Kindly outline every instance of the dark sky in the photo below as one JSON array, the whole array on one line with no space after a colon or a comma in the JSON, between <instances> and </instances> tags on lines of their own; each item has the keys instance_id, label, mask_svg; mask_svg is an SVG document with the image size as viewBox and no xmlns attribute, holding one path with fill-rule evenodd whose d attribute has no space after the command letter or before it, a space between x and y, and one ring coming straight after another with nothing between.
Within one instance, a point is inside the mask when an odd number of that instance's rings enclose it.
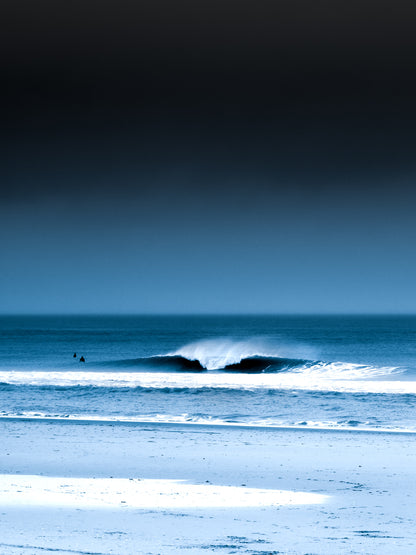
<instances>
[{"instance_id":1,"label":"dark sky","mask_svg":"<svg viewBox=\"0 0 416 555\"><path fill-rule=\"evenodd\" d=\"M211 0L79 1L4 0L0 16L1 109L0 274L0 312L416 312L415 204L416 142L416 6L410 1Z\"/></svg>"}]
</instances>

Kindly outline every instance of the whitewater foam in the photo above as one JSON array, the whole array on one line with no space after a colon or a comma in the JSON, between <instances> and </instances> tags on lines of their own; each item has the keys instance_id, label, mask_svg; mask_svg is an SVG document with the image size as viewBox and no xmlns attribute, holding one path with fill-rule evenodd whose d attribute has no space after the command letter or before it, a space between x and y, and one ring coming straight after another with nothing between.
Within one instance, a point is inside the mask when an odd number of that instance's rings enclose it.
<instances>
[{"instance_id":1,"label":"whitewater foam","mask_svg":"<svg viewBox=\"0 0 416 555\"><path fill-rule=\"evenodd\" d=\"M331 377L325 377L322 372L304 374L295 372L271 374L266 373L254 374L228 373L184 373L120 372L52 372L0 371L0 383L8 385L35 386L68 387L83 386L119 388L136 388L134 387L161 389L187 389L214 388L252 390L260 389L277 390L299 390L362 393L416 394L416 381L390 380L338 379Z\"/></svg>"},{"instance_id":2,"label":"whitewater foam","mask_svg":"<svg viewBox=\"0 0 416 555\"><path fill-rule=\"evenodd\" d=\"M312 362L293 369L293 373L302 373L305 377L309 376L314 377L320 377L324 379L349 380L365 380L395 374L399 374L403 371L396 367L377 367L366 365L344 362L327 362L320 361L316 362Z\"/></svg>"}]
</instances>

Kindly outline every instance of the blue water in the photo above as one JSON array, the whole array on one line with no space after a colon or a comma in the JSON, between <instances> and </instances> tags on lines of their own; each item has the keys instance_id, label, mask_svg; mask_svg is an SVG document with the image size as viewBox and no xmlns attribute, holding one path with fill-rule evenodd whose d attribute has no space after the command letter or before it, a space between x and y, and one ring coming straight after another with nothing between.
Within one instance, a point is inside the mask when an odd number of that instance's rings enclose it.
<instances>
[{"instance_id":1,"label":"blue water","mask_svg":"<svg viewBox=\"0 0 416 555\"><path fill-rule=\"evenodd\" d=\"M213 317L4 317L0 318L0 417L69 418L256 425L322 428L416 431L416 317L405 316L399 317L294 317ZM81 355L85 357L85 364L78 359Z\"/></svg>"}]
</instances>

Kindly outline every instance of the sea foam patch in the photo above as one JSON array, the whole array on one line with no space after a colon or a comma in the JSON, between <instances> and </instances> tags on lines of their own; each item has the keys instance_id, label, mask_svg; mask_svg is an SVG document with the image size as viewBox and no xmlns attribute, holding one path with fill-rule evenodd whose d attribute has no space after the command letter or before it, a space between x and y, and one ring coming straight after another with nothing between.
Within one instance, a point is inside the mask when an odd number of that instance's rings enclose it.
<instances>
[{"instance_id":1,"label":"sea foam patch","mask_svg":"<svg viewBox=\"0 0 416 555\"><path fill-rule=\"evenodd\" d=\"M14 475L2 474L0 478L0 506L26 506L98 508L129 508L133 509L148 508L157 509L174 508L217 508L260 507L289 505L322 504L328 500L329 496L315 493L281 490L263 489L205 484L189 484L185 480L106 478L83 478L49 477L34 475Z\"/></svg>"}]
</instances>

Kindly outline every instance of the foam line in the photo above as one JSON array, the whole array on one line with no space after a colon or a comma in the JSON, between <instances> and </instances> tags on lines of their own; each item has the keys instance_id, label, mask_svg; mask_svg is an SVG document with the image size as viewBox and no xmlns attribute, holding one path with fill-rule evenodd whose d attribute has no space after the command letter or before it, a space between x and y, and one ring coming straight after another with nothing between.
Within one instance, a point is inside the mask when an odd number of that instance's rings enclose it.
<instances>
[{"instance_id":1,"label":"foam line","mask_svg":"<svg viewBox=\"0 0 416 555\"><path fill-rule=\"evenodd\" d=\"M30 421L58 422L88 424L100 423L160 425L199 426L265 429L274 430L324 431L345 432L385 433L396 434L416 434L416 428L375 426L370 424L351 425L334 421L306 421L291 423L268 418L249 421L229 421L213 417L198 417L186 415L169 415L165 414L157 415L117 416L80 414L72 415L56 415L27 411L17 414L7 413L0 414L0 420L13 421L23 420Z\"/></svg>"},{"instance_id":2,"label":"foam line","mask_svg":"<svg viewBox=\"0 0 416 555\"><path fill-rule=\"evenodd\" d=\"M128 372L52 372L0 371L0 383L14 385L64 387L86 386L120 388L132 388L137 387L159 389L165 388L184 389L216 388L250 390L262 389L271 390L300 390L356 393L393 394L416 394L416 381L390 380L370 380L325 378L321 375L294 373L275 374L205 373L176 373Z\"/></svg>"}]
</instances>

